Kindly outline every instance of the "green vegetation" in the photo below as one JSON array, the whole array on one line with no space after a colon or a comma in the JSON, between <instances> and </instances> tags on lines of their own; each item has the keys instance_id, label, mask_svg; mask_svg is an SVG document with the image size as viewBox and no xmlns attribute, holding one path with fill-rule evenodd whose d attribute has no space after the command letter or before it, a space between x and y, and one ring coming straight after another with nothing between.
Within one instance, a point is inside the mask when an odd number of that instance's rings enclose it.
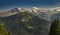
<instances>
[{"instance_id":1,"label":"green vegetation","mask_svg":"<svg viewBox=\"0 0 60 35\"><path fill-rule=\"evenodd\" d=\"M55 19L57 20L52 21L51 25L50 34L48 35L60 35L60 23L59 19Z\"/></svg>"},{"instance_id":2,"label":"green vegetation","mask_svg":"<svg viewBox=\"0 0 60 35\"><path fill-rule=\"evenodd\" d=\"M6 31L3 26L5 24L1 23L0 24L0 35L11 35L11 33Z\"/></svg>"}]
</instances>

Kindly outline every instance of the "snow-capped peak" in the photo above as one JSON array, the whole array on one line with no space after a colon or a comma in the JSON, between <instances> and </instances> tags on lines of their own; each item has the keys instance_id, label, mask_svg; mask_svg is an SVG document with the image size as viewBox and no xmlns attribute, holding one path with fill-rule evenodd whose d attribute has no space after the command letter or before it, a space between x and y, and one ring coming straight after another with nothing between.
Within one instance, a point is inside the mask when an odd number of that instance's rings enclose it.
<instances>
[{"instance_id":1,"label":"snow-capped peak","mask_svg":"<svg viewBox=\"0 0 60 35\"><path fill-rule=\"evenodd\" d=\"M29 9L22 8L19 8L17 9L21 12L25 12Z\"/></svg>"},{"instance_id":2,"label":"snow-capped peak","mask_svg":"<svg viewBox=\"0 0 60 35\"><path fill-rule=\"evenodd\" d=\"M40 8L34 7L32 8L34 9L38 9Z\"/></svg>"},{"instance_id":3,"label":"snow-capped peak","mask_svg":"<svg viewBox=\"0 0 60 35\"><path fill-rule=\"evenodd\" d=\"M35 7L32 8L33 12L37 13L42 12L48 12L48 9L39 8Z\"/></svg>"},{"instance_id":4,"label":"snow-capped peak","mask_svg":"<svg viewBox=\"0 0 60 35\"><path fill-rule=\"evenodd\" d=\"M51 11L56 12L60 12L60 7L54 7L56 8L52 8Z\"/></svg>"}]
</instances>

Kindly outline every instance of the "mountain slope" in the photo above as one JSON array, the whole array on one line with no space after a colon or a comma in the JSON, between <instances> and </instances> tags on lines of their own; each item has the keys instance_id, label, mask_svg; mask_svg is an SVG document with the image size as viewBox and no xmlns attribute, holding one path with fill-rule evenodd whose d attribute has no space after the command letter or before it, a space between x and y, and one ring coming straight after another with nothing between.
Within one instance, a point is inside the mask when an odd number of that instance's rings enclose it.
<instances>
[{"instance_id":1,"label":"mountain slope","mask_svg":"<svg viewBox=\"0 0 60 35\"><path fill-rule=\"evenodd\" d=\"M49 21L42 19L41 19L38 17L33 15L29 12L21 12L21 13L10 16L6 17L0 18L1 20L0 21L5 23L4 28L5 26L5 29L13 33L13 35L48 35L49 31L50 27L49 29L50 25Z\"/></svg>"},{"instance_id":2,"label":"mountain slope","mask_svg":"<svg viewBox=\"0 0 60 35\"><path fill-rule=\"evenodd\" d=\"M17 14L19 12L18 8L14 8L14 9L7 11L0 13L0 17L6 17Z\"/></svg>"},{"instance_id":3,"label":"mountain slope","mask_svg":"<svg viewBox=\"0 0 60 35\"><path fill-rule=\"evenodd\" d=\"M60 21L60 12L59 12L55 14L54 14L50 17L50 21L54 20L58 18Z\"/></svg>"}]
</instances>

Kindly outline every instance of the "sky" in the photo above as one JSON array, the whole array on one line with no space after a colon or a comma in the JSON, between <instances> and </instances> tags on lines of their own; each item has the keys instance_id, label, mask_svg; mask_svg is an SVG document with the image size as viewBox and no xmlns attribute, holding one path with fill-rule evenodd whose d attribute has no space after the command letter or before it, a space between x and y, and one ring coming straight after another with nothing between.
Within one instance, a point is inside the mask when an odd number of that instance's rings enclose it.
<instances>
[{"instance_id":1,"label":"sky","mask_svg":"<svg viewBox=\"0 0 60 35\"><path fill-rule=\"evenodd\" d=\"M34 7L45 8L49 8L56 7L60 6L60 0L0 0L0 11L2 11L14 8L19 7L30 8Z\"/></svg>"}]
</instances>

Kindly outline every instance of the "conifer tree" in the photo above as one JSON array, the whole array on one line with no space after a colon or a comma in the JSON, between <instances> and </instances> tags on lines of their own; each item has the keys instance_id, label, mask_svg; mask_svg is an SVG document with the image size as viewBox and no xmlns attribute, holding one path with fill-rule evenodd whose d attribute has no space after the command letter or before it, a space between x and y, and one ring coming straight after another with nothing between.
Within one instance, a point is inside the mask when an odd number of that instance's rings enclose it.
<instances>
[{"instance_id":1,"label":"conifer tree","mask_svg":"<svg viewBox=\"0 0 60 35\"><path fill-rule=\"evenodd\" d=\"M53 21L52 20L50 32L49 35L60 35L60 21L57 19Z\"/></svg>"}]
</instances>

